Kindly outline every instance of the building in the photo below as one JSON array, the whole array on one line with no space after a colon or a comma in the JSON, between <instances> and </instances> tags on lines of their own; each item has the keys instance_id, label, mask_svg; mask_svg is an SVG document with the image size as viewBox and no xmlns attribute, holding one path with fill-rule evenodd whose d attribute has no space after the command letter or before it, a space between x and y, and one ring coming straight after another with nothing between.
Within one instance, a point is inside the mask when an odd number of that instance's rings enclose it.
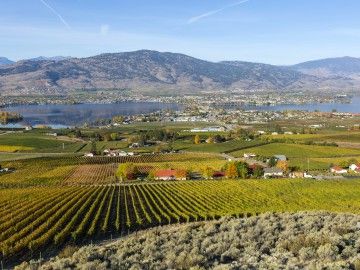
<instances>
[{"instance_id":1,"label":"building","mask_svg":"<svg viewBox=\"0 0 360 270\"><path fill-rule=\"evenodd\" d=\"M84 157L94 157L94 154L92 153L86 153L85 152Z\"/></svg>"},{"instance_id":2,"label":"building","mask_svg":"<svg viewBox=\"0 0 360 270\"><path fill-rule=\"evenodd\" d=\"M161 170L157 170L154 174L155 181L156 180L170 181L173 180L187 180L186 171L181 170L167 169L163 169Z\"/></svg>"},{"instance_id":3,"label":"building","mask_svg":"<svg viewBox=\"0 0 360 270\"><path fill-rule=\"evenodd\" d=\"M284 155L274 155L274 158L278 161L287 161L287 157Z\"/></svg>"},{"instance_id":4,"label":"building","mask_svg":"<svg viewBox=\"0 0 360 270\"><path fill-rule=\"evenodd\" d=\"M349 166L349 170L357 173L360 172L360 164L352 164Z\"/></svg>"},{"instance_id":5,"label":"building","mask_svg":"<svg viewBox=\"0 0 360 270\"><path fill-rule=\"evenodd\" d=\"M275 167L271 167L273 168L265 168L264 171L264 178L279 178L284 176L284 174L283 170L280 169Z\"/></svg>"},{"instance_id":6,"label":"building","mask_svg":"<svg viewBox=\"0 0 360 270\"><path fill-rule=\"evenodd\" d=\"M255 158L256 156L256 154L254 153L244 153L243 157L246 158Z\"/></svg>"},{"instance_id":7,"label":"building","mask_svg":"<svg viewBox=\"0 0 360 270\"><path fill-rule=\"evenodd\" d=\"M338 166L333 166L335 167L330 168L331 173L338 174L345 174L349 172L347 170L342 168Z\"/></svg>"},{"instance_id":8,"label":"building","mask_svg":"<svg viewBox=\"0 0 360 270\"><path fill-rule=\"evenodd\" d=\"M302 172L291 172L289 175L290 178L304 178L304 173Z\"/></svg>"}]
</instances>

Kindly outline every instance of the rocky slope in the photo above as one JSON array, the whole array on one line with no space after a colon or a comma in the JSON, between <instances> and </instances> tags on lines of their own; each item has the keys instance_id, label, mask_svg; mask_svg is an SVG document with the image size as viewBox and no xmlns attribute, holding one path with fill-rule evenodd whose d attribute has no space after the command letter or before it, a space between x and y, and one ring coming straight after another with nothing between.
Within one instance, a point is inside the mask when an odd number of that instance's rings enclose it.
<instances>
[{"instance_id":1,"label":"rocky slope","mask_svg":"<svg viewBox=\"0 0 360 270\"><path fill-rule=\"evenodd\" d=\"M39 265L34 262L21 264L16 269L157 269L322 269L360 269L360 231L359 226L360 216L349 214L339 214L323 212L302 212L293 214L276 214L270 213L248 218L239 219L235 218L226 218L216 221L201 222L153 229L132 235L114 243L103 245L86 246L81 248L73 254L52 259Z\"/></svg>"}]
</instances>

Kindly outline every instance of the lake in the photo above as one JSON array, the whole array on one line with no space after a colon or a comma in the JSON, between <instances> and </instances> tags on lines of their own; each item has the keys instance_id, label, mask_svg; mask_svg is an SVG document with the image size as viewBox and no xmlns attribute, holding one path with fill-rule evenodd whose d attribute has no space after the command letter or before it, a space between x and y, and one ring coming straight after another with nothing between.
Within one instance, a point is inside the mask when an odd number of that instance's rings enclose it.
<instances>
[{"instance_id":1,"label":"lake","mask_svg":"<svg viewBox=\"0 0 360 270\"><path fill-rule=\"evenodd\" d=\"M296 110L309 111L313 111L317 110L323 112L330 112L335 109L337 112L360 113L360 97L353 97L351 103L327 103L305 104L284 104L271 106L245 106L245 109L250 110L274 111Z\"/></svg>"},{"instance_id":2,"label":"lake","mask_svg":"<svg viewBox=\"0 0 360 270\"><path fill-rule=\"evenodd\" d=\"M82 125L87 122L92 122L98 119L109 119L117 115L129 115L144 114L166 109L177 110L181 108L181 105L171 103L149 102L122 102L114 104L82 104L66 105L60 104L38 105L20 105L3 108L0 110L18 112L23 116L24 120L15 124L0 125L0 127L21 127L27 125L47 125L56 128L62 128L70 126Z\"/></svg>"}]
</instances>

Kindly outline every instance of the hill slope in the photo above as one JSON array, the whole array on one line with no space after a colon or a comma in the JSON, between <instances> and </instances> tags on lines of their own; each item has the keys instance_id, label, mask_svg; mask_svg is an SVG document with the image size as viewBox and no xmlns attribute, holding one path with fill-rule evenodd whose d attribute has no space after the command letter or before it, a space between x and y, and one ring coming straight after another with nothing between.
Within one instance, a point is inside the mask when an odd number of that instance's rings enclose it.
<instances>
[{"instance_id":1,"label":"hill slope","mask_svg":"<svg viewBox=\"0 0 360 270\"><path fill-rule=\"evenodd\" d=\"M325 77L326 76L340 76L351 77L355 75L357 77L360 73L360 58L348 57L342 57L338 58L332 58L310 61L302 63L292 66L293 70L299 71L306 74Z\"/></svg>"},{"instance_id":2,"label":"hill slope","mask_svg":"<svg viewBox=\"0 0 360 270\"><path fill-rule=\"evenodd\" d=\"M301 212L293 214L265 214L255 217L242 219L230 218L212 221L158 228L131 235L117 242L106 245L84 247L67 258L55 258L48 262L42 263L41 269L207 269L357 269L360 265L360 255L358 254L360 231L357 225L360 217L355 215L322 212L312 213ZM36 265L23 264L14 269L37 269Z\"/></svg>"},{"instance_id":3,"label":"hill slope","mask_svg":"<svg viewBox=\"0 0 360 270\"><path fill-rule=\"evenodd\" d=\"M85 58L74 58L59 60L29 60L19 61L13 65L0 67L0 91L6 94L39 94L66 93L82 89L130 89L134 92L150 92L191 93L204 90L209 91L246 89L259 90L294 90L348 88L354 87L355 82L349 78L320 78L302 73L290 68L262 64L243 62L224 62L216 63L202 60L181 54L144 50L132 52L102 54L97 56Z\"/></svg>"}]
</instances>

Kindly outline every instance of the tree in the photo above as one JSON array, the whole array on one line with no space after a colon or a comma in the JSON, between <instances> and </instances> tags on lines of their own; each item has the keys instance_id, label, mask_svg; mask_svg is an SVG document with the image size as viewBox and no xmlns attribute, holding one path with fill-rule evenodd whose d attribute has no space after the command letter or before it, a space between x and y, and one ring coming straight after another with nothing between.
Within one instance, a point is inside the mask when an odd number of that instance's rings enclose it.
<instances>
[{"instance_id":1,"label":"tree","mask_svg":"<svg viewBox=\"0 0 360 270\"><path fill-rule=\"evenodd\" d=\"M214 137L210 136L209 136L206 141L206 143L210 144L214 143Z\"/></svg>"},{"instance_id":2,"label":"tree","mask_svg":"<svg viewBox=\"0 0 360 270\"><path fill-rule=\"evenodd\" d=\"M111 141L112 139L110 134L106 133L105 135L104 133L103 140L106 141Z\"/></svg>"},{"instance_id":3,"label":"tree","mask_svg":"<svg viewBox=\"0 0 360 270\"><path fill-rule=\"evenodd\" d=\"M207 166L203 168L202 171L203 177L206 179L211 179L213 177L214 173L214 169L208 166Z\"/></svg>"},{"instance_id":4,"label":"tree","mask_svg":"<svg viewBox=\"0 0 360 270\"><path fill-rule=\"evenodd\" d=\"M116 133L111 133L110 136L111 140L114 141L118 140L118 134Z\"/></svg>"},{"instance_id":5,"label":"tree","mask_svg":"<svg viewBox=\"0 0 360 270\"><path fill-rule=\"evenodd\" d=\"M263 176L264 172L264 171L262 167L258 165L256 165L253 170L253 177L256 178L261 178Z\"/></svg>"},{"instance_id":6,"label":"tree","mask_svg":"<svg viewBox=\"0 0 360 270\"><path fill-rule=\"evenodd\" d=\"M284 171L285 173L288 169L288 163L287 161L283 161L281 160L277 162L276 167Z\"/></svg>"},{"instance_id":7,"label":"tree","mask_svg":"<svg viewBox=\"0 0 360 270\"><path fill-rule=\"evenodd\" d=\"M123 116L119 115L120 116L115 116L112 118L112 122L115 123L119 124L123 123L125 119L124 118Z\"/></svg>"},{"instance_id":8,"label":"tree","mask_svg":"<svg viewBox=\"0 0 360 270\"><path fill-rule=\"evenodd\" d=\"M276 166L277 162L277 159L275 157L271 157L268 162L269 166L272 167Z\"/></svg>"},{"instance_id":9,"label":"tree","mask_svg":"<svg viewBox=\"0 0 360 270\"><path fill-rule=\"evenodd\" d=\"M137 167L132 163L122 163L124 164L120 164L117 170L116 175L121 181L130 180L134 180L138 176L139 172Z\"/></svg>"},{"instance_id":10,"label":"tree","mask_svg":"<svg viewBox=\"0 0 360 270\"><path fill-rule=\"evenodd\" d=\"M78 129L76 129L75 132L75 137L77 138L81 138L82 136L82 134L80 130Z\"/></svg>"},{"instance_id":11,"label":"tree","mask_svg":"<svg viewBox=\"0 0 360 270\"><path fill-rule=\"evenodd\" d=\"M96 153L97 155L97 147L96 142L97 141L93 140L91 142L91 151L90 152L95 155Z\"/></svg>"},{"instance_id":12,"label":"tree","mask_svg":"<svg viewBox=\"0 0 360 270\"><path fill-rule=\"evenodd\" d=\"M189 175L189 171L181 169L177 170L176 169L175 175L176 179L181 179L179 180L187 179Z\"/></svg>"},{"instance_id":13,"label":"tree","mask_svg":"<svg viewBox=\"0 0 360 270\"><path fill-rule=\"evenodd\" d=\"M231 162L227 164L225 173L227 178L232 179L237 178L239 177L238 172L238 170L235 162Z\"/></svg>"},{"instance_id":14,"label":"tree","mask_svg":"<svg viewBox=\"0 0 360 270\"><path fill-rule=\"evenodd\" d=\"M200 138L201 137L197 134L196 136L195 134L194 140L194 144L200 144L201 143Z\"/></svg>"},{"instance_id":15,"label":"tree","mask_svg":"<svg viewBox=\"0 0 360 270\"><path fill-rule=\"evenodd\" d=\"M239 177L244 179L248 177L248 167L247 163L243 162L237 162L236 165L238 173L238 175Z\"/></svg>"}]
</instances>

